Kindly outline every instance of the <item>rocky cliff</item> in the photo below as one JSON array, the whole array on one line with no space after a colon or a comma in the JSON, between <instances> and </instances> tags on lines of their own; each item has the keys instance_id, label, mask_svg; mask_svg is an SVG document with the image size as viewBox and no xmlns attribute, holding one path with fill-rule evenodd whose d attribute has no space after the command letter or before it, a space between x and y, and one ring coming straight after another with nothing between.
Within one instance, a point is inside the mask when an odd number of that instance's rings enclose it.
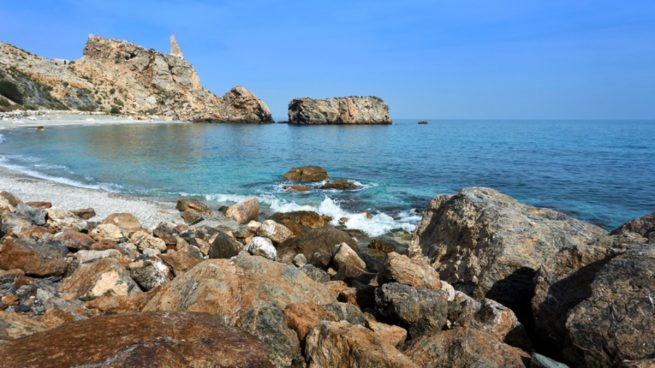
<instances>
[{"instance_id":1,"label":"rocky cliff","mask_svg":"<svg viewBox=\"0 0 655 368\"><path fill-rule=\"evenodd\" d=\"M389 115L388 105L380 98L371 96L365 97L359 96L357 97L345 97L325 99L321 99L301 98L292 100L289 105L288 113L289 123L294 124L391 124L392 121Z\"/></svg>"},{"instance_id":2,"label":"rocky cliff","mask_svg":"<svg viewBox=\"0 0 655 368\"><path fill-rule=\"evenodd\" d=\"M24 108L31 109L66 109L88 111L97 111L183 120L237 122L272 122L271 114L266 104L245 88L236 86L222 97L217 96L203 87L193 66L185 60L175 39L171 36L171 54L167 55L129 42L110 39L98 36L90 36L84 49L83 57L75 61L42 58L8 44L0 43L0 109Z\"/></svg>"}]
</instances>

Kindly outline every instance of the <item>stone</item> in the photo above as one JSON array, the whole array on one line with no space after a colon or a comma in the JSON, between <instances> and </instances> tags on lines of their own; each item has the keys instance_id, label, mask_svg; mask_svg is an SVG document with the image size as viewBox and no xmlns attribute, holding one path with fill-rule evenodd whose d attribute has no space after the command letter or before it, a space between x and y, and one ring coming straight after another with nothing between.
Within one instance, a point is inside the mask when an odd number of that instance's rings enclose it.
<instances>
[{"instance_id":1,"label":"stone","mask_svg":"<svg viewBox=\"0 0 655 368\"><path fill-rule=\"evenodd\" d=\"M138 231L142 229L141 223L132 214L126 213L115 213L106 217L102 222L104 224L112 224L117 226L121 230L123 234L127 237Z\"/></svg>"},{"instance_id":2,"label":"stone","mask_svg":"<svg viewBox=\"0 0 655 368\"><path fill-rule=\"evenodd\" d=\"M82 250L78 251L75 255L80 264L92 262L102 259L107 258L111 258L120 259L121 255L121 252L115 249L107 249L105 250Z\"/></svg>"},{"instance_id":3,"label":"stone","mask_svg":"<svg viewBox=\"0 0 655 368\"><path fill-rule=\"evenodd\" d=\"M32 201L25 203L25 204L30 207L45 209L53 207L51 202L41 201Z\"/></svg>"},{"instance_id":4,"label":"stone","mask_svg":"<svg viewBox=\"0 0 655 368\"><path fill-rule=\"evenodd\" d=\"M288 120L290 124L306 124L310 125L319 124L391 124L392 122L387 104L383 100L378 97L372 96L351 96L349 97L343 97L324 99L298 98L291 101L288 108Z\"/></svg>"},{"instance_id":5,"label":"stone","mask_svg":"<svg viewBox=\"0 0 655 368\"><path fill-rule=\"evenodd\" d=\"M346 321L334 322L321 322L321 323L309 333L306 339L305 354L309 368L329 367L342 368L352 367L371 368L384 368L417 367L413 362L391 345L387 343L372 331L362 326L350 324Z\"/></svg>"},{"instance_id":6,"label":"stone","mask_svg":"<svg viewBox=\"0 0 655 368\"><path fill-rule=\"evenodd\" d=\"M4 211L8 211L10 212L14 210L18 205L18 204L22 202L14 195L11 193L5 191L1 191L3 192L0 192L0 213Z\"/></svg>"},{"instance_id":7,"label":"stone","mask_svg":"<svg viewBox=\"0 0 655 368\"><path fill-rule=\"evenodd\" d=\"M357 244L355 240L345 232L334 228L309 229L304 235L288 239L278 246L278 258L281 262L290 263L297 254L302 253L310 263L318 267L327 267L331 260L334 246L343 243L347 243L352 249L357 249Z\"/></svg>"},{"instance_id":8,"label":"stone","mask_svg":"<svg viewBox=\"0 0 655 368\"><path fill-rule=\"evenodd\" d=\"M655 321L653 317L655 292L655 245L648 244L615 257L602 265L588 287L588 297L572 308L564 318L567 339L571 346L565 346L564 353L565 360L577 366L609 367L621 365L625 361L638 361L652 358L655 353Z\"/></svg>"},{"instance_id":9,"label":"stone","mask_svg":"<svg viewBox=\"0 0 655 368\"><path fill-rule=\"evenodd\" d=\"M163 240L167 246L175 246L177 243L177 238L179 234L174 223L163 222L158 224L158 226L153 230L152 235Z\"/></svg>"},{"instance_id":10,"label":"stone","mask_svg":"<svg viewBox=\"0 0 655 368\"><path fill-rule=\"evenodd\" d=\"M531 347L531 343L526 330L522 324L520 323L512 310L493 300L485 298L481 300L479 309L476 313L473 325L490 333L501 341L524 350L529 351Z\"/></svg>"},{"instance_id":11,"label":"stone","mask_svg":"<svg viewBox=\"0 0 655 368\"><path fill-rule=\"evenodd\" d=\"M322 185L319 189L328 190L339 190L343 191L352 190L357 190L362 188L361 186L351 181L345 180L333 180L335 181L330 181Z\"/></svg>"},{"instance_id":12,"label":"stone","mask_svg":"<svg viewBox=\"0 0 655 368\"><path fill-rule=\"evenodd\" d=\"M331 304L321 305L306 303L290 304L284 310L284 315L288 325L292 329L296 332L300 341L303 341L310 330L319 325L320 321L338 321L345 320L352 324L366 325L367 321L361 311L356 307L349 304L336 302Z\"/></svg>"},{"instance_id":13,"label":"stone","mask_svg":"<svg viewBox=\"0 0 655 368\"><path fill-rule=\"evenodd\" d=\"M286 226L279 224L272 220L269 219L262 222L260 227L256 231L257 235L263 237L269 238L271 240L276 244L280 244L289 238L294 236L293 234Z\"/></svg>"},{"instance_id":14,"label":"stone","mask_svg":"<svg viewBox=\"0 0 655 368\"><path fill-rule=\"evenodd\" d=\"M33 224L38 226L42 226L46 225L46 221L47 213L45 209L36 207L32 207L22 203L19 203L17 207L15 208L14 213L19 216L25 218Z\"/></svg>"},{"instance_id":15,"label":"stone","mask_svg":"<svg viewBox=\"0 0 655 368\"><path fill-rule=\"evenodd\" d=\"M253 237L251 243L248 247L248 252L253 255L261 256L271 260L275 261L277 256L277 251L270 239L262 237Z\"/></svg>"},{"instance_id":16,"label":"stone","mask_svg":"<svg viewBox=\"0 0 655 368\"><path fill-rule=\"evenodd\" d=\"M251 233L256 233L262 225L263 224L257 221L253 220L249 222L248 223L246 226L247 230Z\"/></svg>"},{"instance_id":17,"label":"stone","mask_svg":"<svg viewBox=\"0 0 655 368\"><path fill-rule=\"evenodd\" d=\"M340 276L347 278L357 278L367 273L367 265L351 247L346 243L342 243L334 246L334 253L332 259L332 263L336 268Z\"/></svg>"},{"instance_id":18,"label":"stone","mask_svg":"<svg viewBox=\"0 0 655 368\"><path fill-rule=\"evenodd\" d=\"M139 250L143 251L148 248L157 250L161 252L166 252L167 248L165 241L159 238L154 237L147 232L140 230L138 230L131 235L130 240Z\"/></svg>"},{"instance_id":19,"label":"stone","mask_svg":"<svg viewBox=\"0 0 655 368\"><path fill-rule=\"evenodd\" d=\"M284 184L283 189L289 192L296 193L303 193L311 191L311 187L306 185L285 185Z\"/></svg>"},{"instance_id":20,"label":"stone","mask_svg":"<svg viewBox=\"0 0 655 368\"><path fill-rule=\"evenodd\" d=\"M63 367L73 366L116 367L236 367L269 368L274 366L268 361L265 348L258 340L243 333L232 327L223 325L212 316L204 314L173 312L164 313L138 313L101 316L85 320L66 323L54 329L37 333L17 341L11 341L0 346L0 353L6 366L40 366Z\"/></svg>"},{"instance_id":21,"label":"stone","mask_svg":"<svg viewBox=\"0 0 655 368\"><path fill-rule=\"evenodd\" d=\"M387 324L370 319L368 322L368 327L383 341L397 348L401 347L405 343L407 336L407 331L403 328L398 326L392 325Z\"/></svg>"},{"instance_id":22,"label":"stone","mask_svg":"<svg viewBox=\"0 0 655 368\"><path fill-rule=\"evenodd\" d=\"M228 208L225 214L226 217L235 220L239 224L246 224L250 221L256 219L259 214L260 208L258 200L256 198L252 197L237 203L233 205Z\"/></svg>"},{"instance_id":23,"label":"stone","mask_svg":"<svg viewBox=\"0 0 655 368\"><path fill-rule=\"evenodd\" d=\"M127 270L125 270L115 258L104 258L91 263L81 264L72 275L64 279L60 285L59 290L63 297L67 300L79 299L85 301L104 296L125 295L136 292L141 292L136 283L132 280Z\"/></svg>"},{"instance_id":24,"label":"stone","mask_svg":"<svg viewBox=\"0 0 655 368\"><path fill-rule=\"evenodd\" d=\"M294 212L276 213L271 216L270 219L287 227L296 236L304 235L305 232L310 229L317 229L325 227L328 223L328 221L318 213L311 211L292 211Z\"/></svg>"},{"instance_id":25,"label":"stone","mask_svg":"<svg viewBox=\"0 0 655 368\"><path fill-rule=\"evenodd\" d=\"M567 249L573 251L590 249L606 232L599 227L579 221L550 209L538 208L522 204L511 198L492 189L478 187L464 189L452 196L438 196L433 199L416 230L410 245L410 255L428 257L439 273L441 279L449 282L457 289L477 298L486 297L496 300L516 311L520 319L530 319L530 300L533 293L535 272L560 250Z\"/></svg>"},{"instance_id":26,"label":"stone","mask_svg":"<svg viewBox=\"0 0 655 368\"><path fill-rule=\"evenodd\" d=\"M569 366L563 363L558 362L552 359L538 353L533 352L531 356L530 365L531 368L569 368Z\"/></svg>"},{"instance_id":27,"label":"stone","mask_svg":"<svg viewBox=\"0 0 655 368\"><path fill-rule=\"evenodd\" d=\"M66 247L71 250L89 250L96 241L88 235L83 233L71 230L64 230L54 236L53 240L58 241Z\"/></svg>"},{"instance_id":28,"label":"stone","mask_svg":"<svg viewBox=\"0 0 655 368\"><path fill-rule=\"evenodd\" d=\"M300 268L307 264L307 259L301 252L294 257L292 262L293 262L294 265Z\"/></svg>"},{"instance_id":29,"label":"stone","mask_svg":"<svg viewBox=\"0 0 655 368\"><path fill-rule=\"evenodd\" d=\"M80 209L72 210L71 213L84 220L88 220L96 216L96 211L92 208L82 208Z\"/></svg>"},{"instance_id":30,"label":"stone","mask_svg":"<svg viewBox=\"0 0 655 368\"><path fill-rule=\"evenodd\" d=\"M323 168L318 166L305 166L301 167L297 167L293 168L288 171L283 175L283 179L285 180L301 182L319 182L327 179L328 175L327 171Z\"/></svg>"},{"instance_id":31,"label":"stone","mask_svg":"<svg viewBox=\"0 0 655 368\"><path fill-rule=\"evenodd\" d=\"M17 234L32 227L32 222L24 218L13 213L9 213L5 212L0 218L0 235L7 233L12 233Z\"/></svg>"},{"instance_id":32,"label":"stone","mask_svg":"<svg viewBox=\"0 0 655 368\"><path fill-rule=\"evenodd\" d=\"M612 230L611 234L615 235L630 232L636 233L640 235L645 238L649 238L649 236L655 232L655 212L646 215L632 220L622 225L616 229Z\"/></svg>"},{"instance_id":33,"label":"stone","mask_svg":"<svg viewBox=\"0 0 655 368\"><path fill-rule=\"evenodd\" d=\"M395 242L388 239L382 239L378 238L376 239L372 239L368 246L369 249L373 249L380 252L385 254L389 253L394 252L398 249L398 244Z\"/></svg>"},{"instance_id":34,"label":"stone","mask_svg":"<svg viewBox=\"0 0 655 368\"><path fill-rule=\"evenodd\" d=\"M28 275L40 277L64 275L67 267L67 263L65 258L67 251L65 247L58 242L52 241L41 241L22 239L15 239L6 235L0 243L0 269L8 270L15 269L20 269Z\"/></svg>"},{"instance_id":35,"label":"stone","mask_svg":"<svg viewBox=\"0 0 655 368\"><path fill-rule=\"evenodd\" d=\"M404 255L401 255L395 252L389 252L386 257L383 265L378 274L378 283L381 285L388 282L397 282L402 283L419 288L436 289L441 289L441 284L438 273L426 262L420 258L410 258Z\"/></svg>"},{"instance_id":36,"label":"stone","mask_svg":"<svg viewBox=\"0 0 655 368\"><path fill-rule=\"evenodd\" d=\"M87 223L83 220L73 214L69 212L55 207L52 207L45 210L47 213L47 223L50 228L56 231L61 231L67 229L77 231L82 231L87 227Z\"/></svg>"},{"instance_id":37,"label":"stone","mask_svg":"<svg viewBox=\"0 0 655 368\"><path fill-rule=\"evenodd\" d=\"M159 256L164 263L169 266L173 273L177 276L181 275L185 272L189 270L202 261L203 259L195 256L191 253L187 251L175 251L173 250Z\"/></svg>"},{"instance_id":38,"label":"stone","mask_svg":"<svg viewBox=\"0 0 655 368\"><path fill-rule=\"evenodd\" d=\"M133 293L126 295L113 295L103 296L90 300L85 303L86 308L95 309L105 314L121 313L138 312L142 310L151 297L151 293Z\"/></svg>"},{"instance_id":39,"label":"stone","mask_svg":"<svg viewBox=\"0 0 655 368\"><path fill-rule=\"evenodd\" d=\"M521 350L503 343L498 340L493 336L483 331L471 328L457 328L450 330L442 331L422 336L412 341L404 353L418 366L426 368L461 368L470 367L507 368L512 367L521 368L529 366L524 362L529 360L529 355Z\"/></svg>"},{"instance_id":40,"label":"stone","mask_svg":"<svg viewBox=\"0 0 655 368\"><path fill-rule=\"evenodd\" d=\"M170 270L161 260L148 260L144 262L142 267L132 268L129 270L131 278L145 291L151 290L168 282Z\"/></svg>"},{"instance_id":41,"label":"stone","mask_svg":"<svg viewBox=\"0 0 655 368\"><path fill-rule=\"evenodd\" d=\"M16 313L7 313L0 310L0 347L2 347L4 343L27 336L47 329L46 325L38 321L36 321L24 315ZM2 364L6 364L3 358Z\"/></svg>"},{"instance_id":42,"label":"stone","mask_svg":"<svg viewBox=\"0 0 655 368\"><path fill-rule=\"evenodd\" d=\"M446 325L448 313L447 293L437 290L412 287L408 285L397 283L387 283L376 289L375 294L376 309L378 313L398 325L407 329L411 338L415 338L423 334L439 330Z\"/></svg>"},{"instance_id":43,"label":"stone","mask_svg":"<svg viewBox=\"0 0 655 368\"><path fill-rule=\"evenodd\" d=\"M119 242L126 238L123 233L119 227L113 224L99 224L89 233L90 237L97 241L104 241Z\"/></svg>"},{"instance_id":44,"label":"stone","mask_svg":"<svg viewBox=\"0 0 655 368\"><path fill-rule=\"evenodd\" d=\"M202 202L198 200L185 198L177 199L176 208L178 211L183 212L189 210L193 210L201 214L206 215L211 215L212 213L211 209L207 205Z\"/></svg>"},{"instance_id":45,"label":"stone","mask_svg":"<svg viewBox=\"0 0 655 368\"><path fill-rule=\"evenodd\" d=\"M331 278L327 272L308 263L300 267L300 268L308 277L317 282L325 282L330 281ZM299 255L305 256L300 253Z\"/></svg>"},{"instance_id":46,"label":"stone","mask_svg":"<svg viewBox=\"0 0 655 368\"><path fill-rule=\"evenodd\" d=\"M209 258L230 258L235 256L243 249L243 245L229 236L225 232L219 231L216 237L213 242L212 242L207 254L208 254Z\"/></svg>"}]
</instances>

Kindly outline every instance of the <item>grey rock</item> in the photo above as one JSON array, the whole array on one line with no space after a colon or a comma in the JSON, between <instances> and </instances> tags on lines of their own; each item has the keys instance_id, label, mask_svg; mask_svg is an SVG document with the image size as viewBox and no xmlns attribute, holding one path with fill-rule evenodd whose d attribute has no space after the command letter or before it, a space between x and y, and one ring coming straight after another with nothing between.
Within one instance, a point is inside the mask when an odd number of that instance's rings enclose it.
<instances>
[{"instance_id":1,"label":"grey rock","mask_svg":"<svg viewBox=\"0 0 655 368\"><path fill-rule=\"evenodd\" d=\"M299 268L308 276L315 281L320 282L325 282L330 281L331 278L327 272L321 269L310 264L306 264Z\"/></svg>"},{"instance_id":2,"label":"grey rock","mask_svg":"<svg viewBox=\"0 0 655 368\"><path fill-rule=\"evenodd\" d=\"M42 226L46 224L46 219L47 213L45 209L31 207L21 202L16 208L14 212L15 214L24 218L31 222L33 224L38 226Z\"/></svg>"},{"instance_id":3,"label":"grey rock","mask_svg":"<svg viewBox=\"0 0 655 368\"><path fill-rule=\"evenodd\" d=\"M290 124L391 124L391 120L388 107L383 100L377 97L369 96L365 97L359 96L324 99L301 98L292 100L289 104L288 113L288 120Z\"/></svg>"},{"instance_id":4,"label":"grey rock","mask_svg":"<svg viewBox=\"0 0 655 368\"><path fill-rule=\"evenodd\" d=\"M532 352L530 364L531 368L569 368L569 366L563 363L554 360L538 353Z\"/></svg>"},{"instance_id":5,"label":"grey rock","mask_svg":"<svg viewBox=\"0 0 655 368\"><path fill-rule=\"evenodd\" d=\"M230 258L237 255L243 248L243 245L229 236L225 232L219 231L215 239L210 246L208 254L209 258Z\"/></svg>"},{"instance_id":6,"label":"grey rock","mask_svg":"<svg viewBox=\"0 0 655 368\"><path fill-rule=\"evenodd\" d=\"M318 267L326 267L331 262L334 246L342 243L346 243L355 250L358 250L356 241L346 232L333 228L322 228L320 229L313 229L306 231L304 235L288 239L278 246L278 260L282 262L291 263L293 259L297 254L302 253L310 263Z\"/></svg>"}]
</instances>

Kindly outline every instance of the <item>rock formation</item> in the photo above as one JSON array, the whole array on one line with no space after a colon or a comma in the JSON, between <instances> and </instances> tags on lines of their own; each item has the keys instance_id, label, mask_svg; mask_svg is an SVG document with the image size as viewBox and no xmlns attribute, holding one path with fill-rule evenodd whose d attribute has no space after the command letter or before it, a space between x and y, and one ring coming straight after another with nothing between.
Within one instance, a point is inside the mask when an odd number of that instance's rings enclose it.
<instances>
[{"instance_id":1,"label":"rock formation","mask_svg":"<svg viewBox=\"0 0 655 368\"><path fill-rule=\"evenodd\" d=\"M46 59L27 52L5 43L0 43L0 82L7 86L13 86L18 92L4 92L7 88L0 88L0 108L7 109L18 107L33 109L45 108L50 109L94 111L183 120L229 122L272 122L271 114L267 106L249 91L242 87L235 87L221 98L203 88L194 67L184 59L175 39L171 36L171 54L167 55L126 41L120 41L93 35L87 40L82 59L71 61Z\"/></svg>"},{"instance_id":2,"label":"rock formation","mask_svg":"<svg viewBox=\"0 0 655 368\"><path fill-rule=\"evenodd\" d=\"M392 121L389 115L389 109L382 99L372 96L355 96L351 97L345 97L325 99L321 99L301 98L292 100L289 104L288 113L288 122L291 124L310 125L317 124L391 124Z\"/></svg>"}]
</instances>

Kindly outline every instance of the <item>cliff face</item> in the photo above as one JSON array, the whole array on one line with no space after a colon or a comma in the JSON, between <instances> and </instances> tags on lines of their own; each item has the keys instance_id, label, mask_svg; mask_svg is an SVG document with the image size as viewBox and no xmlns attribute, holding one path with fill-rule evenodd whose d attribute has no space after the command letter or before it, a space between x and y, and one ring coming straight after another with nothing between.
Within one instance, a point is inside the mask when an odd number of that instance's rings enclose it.
<instances>
[{"instance_id":1,"label":"cliff face","mask_svg":"<svg viewBox=\"0 0 655 368\"><path fill-rule=\"evenodd\" d=\"M89 111L102 111L127 114L157 116L163 118L198 121L250 122L272 122L270 111L265 103L243 87L235 87L222 98L203 88L194 67L184 59L175 39L171 38L171 54L167 55L129 42L110 39L98 36L90 36L84 49L83 57L75 62L46 59L26 52L4 43L0 43L0 78L16 84L23 97L22 105L29 108L71 109Z\"/></svg>"},{"instance_id":2,"label":"cliff face","mask_svg":"<svg viewBox=\"0 0 655 368\"><path fill-rule=\"evenodd\" d=\"M317 99L305 98L295 99L290 102L288 112L289 123L294 124L391 124L392 121L389 115L389 109L382 99L373 96L363 97L345 97L325 99Z\"/></svg>"}]
</instances>

